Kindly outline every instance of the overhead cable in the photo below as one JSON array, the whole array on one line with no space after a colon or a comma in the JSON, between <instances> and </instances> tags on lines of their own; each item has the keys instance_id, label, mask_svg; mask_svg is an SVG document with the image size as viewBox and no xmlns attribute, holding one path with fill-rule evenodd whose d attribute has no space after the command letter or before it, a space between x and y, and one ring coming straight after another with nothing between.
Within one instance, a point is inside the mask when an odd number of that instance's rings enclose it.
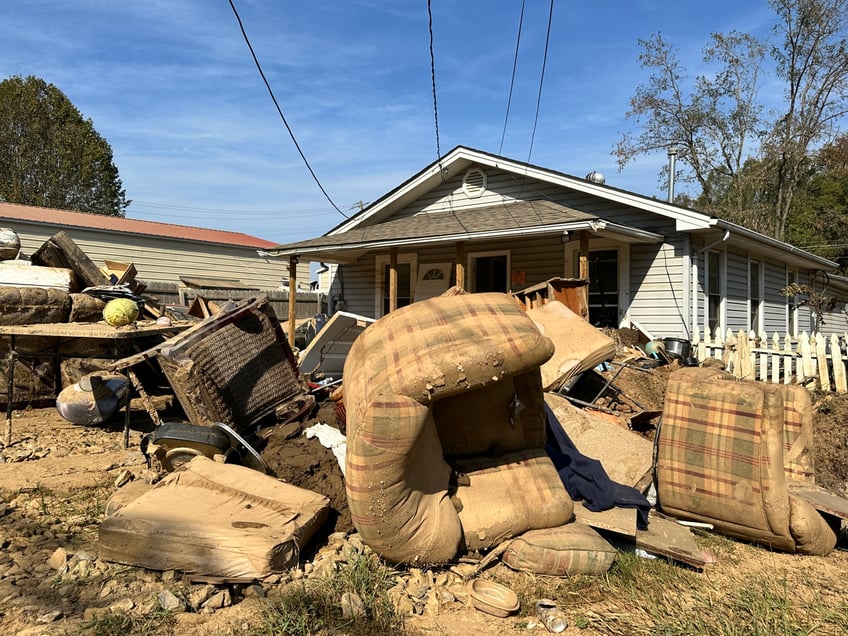
<instances>
[{"instance_id":1,"label":"overhead cable","mask_svg":"<svg viewBox=\"0 0 848 636\"><path fill-rule=\"evenodd\" d=\"M550 0L550 5L547 28L544 51L542 69L540 77L533 128L531 136L530 148L528 152L527 162L530 163L534 142L540 107L542 90L544 80L547 56L551 29L552 19L554 4L554 0Z\"/></svg>"},{"instance_id":2,"label":"overhead cable","mask_svg":"<svg viewBox=\"0 0 848 636\"><path fill-rule=\"evenodd\" d=\"M437 157L441 168L441 160L440 139L438 118L437 95L436 89L435 62L433 42L433 22L432 15L431 0L427 0L429 34L429 49L431 65L431 75L433 99L433 103L435 127L435 134Z\"/></svg>"},{"instance_id":3,"label":"overhead cable","mask_svg":"<svg viewBox=\"0 0 848 636\"><path fill-rule=\"evenodd\" d=\"M515 78L522 30L525 5L525 0L522 0L514 57L507 104L503 130L498 152L499 156L501 154L504 142L510 110Z\"/></svg>"},{"instance_id":4,"label":"overhead cable","mask_svg":"<svg viewBox=\"0 0 848 636\"><path fill-rule=\"evenodd\" d=\"M351 218L341 210L331 198L321 183L308 161L295 137L293 132L286 119L261 66L247 35L241 19L235 6L232 0L228 1L236 18L245 42L249 49L257 69L267 89L281 119L285 126L296 148L308 170L321 191L334 209L346 219Z\"/></svg>"}]
</instances>

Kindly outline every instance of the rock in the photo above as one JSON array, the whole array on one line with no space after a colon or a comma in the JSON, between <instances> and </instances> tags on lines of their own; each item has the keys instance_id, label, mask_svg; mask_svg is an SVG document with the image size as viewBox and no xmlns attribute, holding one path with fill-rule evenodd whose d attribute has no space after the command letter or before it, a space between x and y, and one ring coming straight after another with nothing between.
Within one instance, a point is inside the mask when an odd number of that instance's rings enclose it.
<instances>
[{"instance_id":1,"label":"rock","mask_svg":"<svg viewBox=\"0 0 848 636\"><path fill-rule=\"evenodd\" d=\"M171 612L184 612L186 608L185 603L168 590L162 590L157 596L157 600L160 607L165 610Z\"/></svg>"},{"instance_id":2,"label":"rock","mask_svg":"<svg viewBox=\"0 0 848 636\"><path fill-rule=\"evenodd\" d=\"M134 477L133 473L127 469L122 469L115 478L114 485L117 488L119 488L127 483L133 479Z\"/></svg>"},{"instance_id":3,"label":"rock","mask_svg":"<svg viewBox=\"0 0 848 636\"><path fill-rule=\"evenodd\" d=\"M40 615L36 620L36 624L48 624L56 621L60 619L64 614L58 610L54 610L47 613Z\"/></svg>"},{"instance_id":4,"label":"rock","mask_svg":"<svg viewBox=\"0 0 848 636\"><path fill-rule=\"evenodd\" d=\"M231 606L232 604L232 599L229 590L225 589L210 597L202 606L203 609L209 609L216 610Z\"/></svg>"},{"instance_id":5,"label":"rock","mask_svg":"<svg viewBox=\"0 0 848 636\"><path fill-rule=\"evenodd\" d=\"M365 605L360 596L352 592L345 592L341 598L341 603L342 613L344 618L350 620L363 619L366 615Z\"/></svg>"},{"instance_id":6,"label":"rock","mask_svg":"<svg viewBox=\"0 0 848 636\"><path fill-rule=\"evenodd\" d=\"M133 600L128 598L123 599L119 600L109 606L109 609L113 612L128 612L135 608L136 604Z\"/></svg>"},{"instance_id":7,"label":"rock","mask_svg":"<svg viewBox=\"0 0 848 636\"><path fill-rule=\"evenodd\" d=\"M52 569L59 571L67 565L68 561L68 552L63 548L59 546L53 553L48 560L47 563Z\"/></svg>"}]
</instances>

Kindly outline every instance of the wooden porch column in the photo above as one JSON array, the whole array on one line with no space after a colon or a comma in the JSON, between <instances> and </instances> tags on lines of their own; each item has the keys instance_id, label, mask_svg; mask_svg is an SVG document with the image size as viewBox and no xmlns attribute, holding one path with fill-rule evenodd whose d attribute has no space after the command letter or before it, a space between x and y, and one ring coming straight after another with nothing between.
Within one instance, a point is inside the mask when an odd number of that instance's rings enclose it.
<instances>
[{"instance_id":1,"label":"wooden porch column","mask_svg":"<svg viewBox=\"0 0 848 636\"><path fill-rule=\"evenodd\" d=\"M389 313L391 313L397 309L397 262L398 252L396 247L392 247L390 250L389 277Z\"/></svg>"},{"instance_id":2,"label":"wooden porch column","mask_svg":"<svg viewBox=\"0 0 848 636\"><path fill-rule=\"evenodd\" d=\"M289 344L293 349L295 344L296 296L297 274L296 268L299 261L298 257L293 255L289 260L289 286L288 309L288 340Z\"/></svg>"},{"instance_id":3,"label":"wooden porch column","mask_svg":"<svg viewBox=\"0 0 848 636\"><path fill-rule=\"evenodd\" d=\"M584 319L589 321L588 300L589 261L588 252L589 235L587 231L583 230L579 232L579 267L578 278L587 281L587 285L581 287L583 308L585 312Z\"/></svg>"},{"instance_id":4,"label":"wooden porch column","mask_svg":"<svg viewBox=\"0 0 848 636\"><path fill-rule=\"evenodd\" d=\"M578 278L585 280L588 280L589 276L588 248L588 235L587 231L583 230L579 232L579 265Z\"/></svg>"},{"instance_id":5,"label":"wooden porch column","mask_svg":"<svg viewBox=\"0 0 848 636\"><path fill-rule=\"evenodd\" d=\"M464 290L465 288L465 243L461 241L456 243L456 256L455 261L456 277L455 284L459 289Z\"/></svg>"}]
</instances>

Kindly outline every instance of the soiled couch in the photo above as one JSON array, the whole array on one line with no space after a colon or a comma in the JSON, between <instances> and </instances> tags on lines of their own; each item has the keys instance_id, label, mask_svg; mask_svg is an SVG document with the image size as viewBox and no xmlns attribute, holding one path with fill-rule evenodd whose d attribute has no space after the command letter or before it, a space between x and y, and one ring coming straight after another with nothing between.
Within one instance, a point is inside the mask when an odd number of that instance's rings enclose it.
<instances>
[{"instance_id":1,"label":"soiled couch","mask_svg":"<svg viewBox=\"0 0 848 636\"><path fill-rule=\"evenodd\" d=\"M369 326L355 341L344 366L344 395L347 423L346 489L353 522L365 542L386 559L401 563L443 563L454 559L461 550L487 548L532 529L559 526L573 519L572 503L545 451L545 419L540 367L553 353L553 347L509 295L488 293L441 296L398 309Z\"/></svg>"},{"instance_id":2,"label":"soiled couch","mask_svg":"<svg viewBox=\"0 0 848 636\"><path fill-rule=\"evenodd\" d=\"M755 381L739 381L723 371L703 368L686 368L670 374L661 423L657 438L655 471L658 503L662 511L679 518L711 523L719 532L784 551L821 555L829 553L835 546L837 537L829 522L791 486L814 486L812 447L812 409L808 392L801 386L774 385Z\"/></svg>"}]
</instances>

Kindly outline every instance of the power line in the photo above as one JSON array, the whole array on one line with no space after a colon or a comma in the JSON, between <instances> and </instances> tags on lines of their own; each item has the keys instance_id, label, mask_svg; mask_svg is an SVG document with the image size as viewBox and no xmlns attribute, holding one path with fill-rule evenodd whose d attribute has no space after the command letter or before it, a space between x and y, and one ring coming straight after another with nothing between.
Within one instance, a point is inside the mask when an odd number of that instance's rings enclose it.
<instances>
[{"instance_id":1,"label":"power line","mask_svg":"<svg viewBox=\"0 0 848 636\"><path fill-rule=\"evenodd\" d=\"M503 130L498 152L499 156L502 152L502 149L504 142L510 110L516 72L518 55L519 51L525 6L525 0L522 0L518 30L514 55L514 59L510 83L508 99L504 123Z\"/></svg>"},{"instance_id":2,"label":"power line","mask_svg":"<svg viewBox=\"0 0 848 636\"><path fill-rule=\"evenodd\" d=\"M437 98L435 72L435 63L433 43L433 22L431 4L431 0L428 0L427 4L429 27L429 49L431 65L431 74L433 101L437 158L441 162L440 140L438 118Z\"/></svg>"},{"instance_id":3,"label":"power line","mask_svg":"<svg viewBox=\"0 0 848 636\"><path fill-rule=\"evenodd\" d=\"M345 218L349 218L336 204L331 198L321 183L313 170L295 137L293 132L287 121L268 81L261 66L247 35L241 19L235 6L232 0L228 0L239 25L243 38L249 49L257 69L267 89L281 119L285 126L296 148L308 170L321 191L335 210Z\"/></svg>"},{"instance_id":4,"label":"power line","mask_svg":"<svg viewBox=\"0 0 848 636\"><path fill-rule=\"evenodd\" d=\"M544 80L546 64L551 28L554 4L554 0L550 0L550 6L545 43L542 68L539 85L536 104L536 108L530 146L527 161L529 164L533 148L540 107L542 90Z\"/></svg>"}]
</instances>

